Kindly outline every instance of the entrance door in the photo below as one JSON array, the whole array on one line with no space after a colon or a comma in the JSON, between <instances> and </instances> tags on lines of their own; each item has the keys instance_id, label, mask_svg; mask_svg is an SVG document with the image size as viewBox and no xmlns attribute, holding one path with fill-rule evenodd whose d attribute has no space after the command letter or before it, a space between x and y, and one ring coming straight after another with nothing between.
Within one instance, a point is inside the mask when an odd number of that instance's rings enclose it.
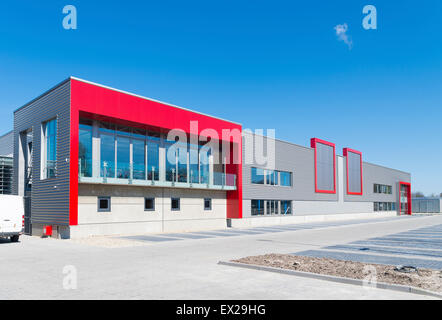
<instances>
[{"instance_id":1,"label":"entrance door","mask_svg":"<svg viewBox=\"0 0 442 320\"><path fill-rule=\"evenodd\" d=\"M409 183L403 182L399 182L399 191L400 211L400 215L404 214L409 215L413 214L412 213L411 190L411 184Z\"/></svg>"}]
</instances>

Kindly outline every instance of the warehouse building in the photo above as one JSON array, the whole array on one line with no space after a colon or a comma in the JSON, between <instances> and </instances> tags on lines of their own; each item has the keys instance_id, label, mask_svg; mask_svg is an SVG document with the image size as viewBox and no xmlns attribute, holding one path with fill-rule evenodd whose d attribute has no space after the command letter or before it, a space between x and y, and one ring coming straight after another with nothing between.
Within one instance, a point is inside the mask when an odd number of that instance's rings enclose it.
<instances>
[{"instance_id":1,"label":"warehouse building","mask_svg":"<svg viewBox=\"0 0 442 320\"><path fill-rule=\"evenodd\" d=\"M364 162L362 152L344 147L342 155L337 155L336 144L316 138L311 139L309 148L247 132L239 124L129 93L71 77L14 112L14 166L13 193L24 196L28 204L26 211L28 232L34 235L51 234L55 237L70 238L97 235L153 233L212 229L330 219L403 214L411 214L411 177L408 173ZM267 149L267 162L258 161L257 150Z\"/></svg>"}]
</instances>

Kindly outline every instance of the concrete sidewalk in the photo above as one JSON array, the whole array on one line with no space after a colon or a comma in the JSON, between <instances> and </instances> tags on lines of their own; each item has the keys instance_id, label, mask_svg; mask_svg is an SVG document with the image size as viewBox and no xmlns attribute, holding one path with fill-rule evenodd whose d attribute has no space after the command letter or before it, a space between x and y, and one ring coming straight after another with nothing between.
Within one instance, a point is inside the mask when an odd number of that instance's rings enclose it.
<instances>
[{"instance_id":1,"label":"concrete sidewalk","mask_svg":"<svg viewBox=\"0 0 442 320\"><path fill-rule=\"evenodd\" d=\"M335 245L376 237L442 223L442 217L434 216L393 220L311 229L253 234L246 234L230 237L190 238L177 241L155 242L144 242L124 240L124 246L111 248L103 247L103 242L116 240L107 238L79 243L71 240L64 241L31 237L23 237L22 242L17 244L5 242L0 243L0 253L2 260L0 267L0 299L432 299L428 297L379 289L375 289L271 273L254 270L244 270L227 266L217 265L218 261L274 252L287 253L316 249L324 246ZM74 290L65 290L62 284L66 276L62 270L67 266L74 266L78 276L78 288Z\"/></svg>"}]
</instances>

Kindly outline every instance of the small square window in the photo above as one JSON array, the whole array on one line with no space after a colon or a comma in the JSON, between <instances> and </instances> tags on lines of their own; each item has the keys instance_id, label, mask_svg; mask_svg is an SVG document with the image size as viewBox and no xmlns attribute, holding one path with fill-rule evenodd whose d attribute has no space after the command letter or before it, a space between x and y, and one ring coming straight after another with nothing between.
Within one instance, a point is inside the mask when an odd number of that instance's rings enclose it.
<instances>
[{"instance_id":1,"label":"small square window","mask_svg":"<svg viewBox=\"0 0 442 320\"><path fill-rule=\"evenodd\" d=\"M111 210L111 198L109 197L98 197L98 212L110 212Z\"/></svg>"},{"instance_id":2,"label":"small square window","mask_svg":"<svg viewBox=\"0 0 442 320\"><path fill-rule=\"evenodd\" d=\"M180 198L172 198L171 201L171 210L174 211L179 211L180 209Z\"/></svg>"},{"instance_id":3,"label":"small square window","mask_svg":"<svg viewBox=\"0 0 442 320\"><path fill-rule=\"evenodd\" d=\"M211 210L212 210L212 199L210 198L205 198L204 201L204 210L208 211Z\"/></svg>"},{"instance_id":4,"label":"small square window","mask_svg":"<svg viewBox=\"0 0 442 320\"><path fill-rule=\"evenodd\" d=\"M147 211L155 211L155 198L145 198L144 205L144 210Z\"/></svg>"}]
</instances>

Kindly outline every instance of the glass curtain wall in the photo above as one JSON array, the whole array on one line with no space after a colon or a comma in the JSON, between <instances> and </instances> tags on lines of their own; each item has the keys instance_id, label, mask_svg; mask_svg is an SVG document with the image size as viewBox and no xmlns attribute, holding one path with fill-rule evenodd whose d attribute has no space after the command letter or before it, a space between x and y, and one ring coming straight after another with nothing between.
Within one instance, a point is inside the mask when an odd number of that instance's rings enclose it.
<instances>
[{"instance_id":1,"label":"glass curtain wall","mask_svg":"<svg viewBox=\"0 0 442 320\"><path fill-rule=\"evenodd\" d=\"M110 178L159 181L160 175L160 147L162 143L159 133L144 131L146 130L124 127L118 127L112 124L97 122L98 130L99 156L93 160L93 138L94 126L92 120L80 119L79 134L79 177L94 177L94 162L99 162L97 176ZM165 153L165 180L171 182L210 184L210 164L209 160L212 154L211 148L204 145L178 144L174 141L164 141Z\"/></svg>"}]
</instances>

